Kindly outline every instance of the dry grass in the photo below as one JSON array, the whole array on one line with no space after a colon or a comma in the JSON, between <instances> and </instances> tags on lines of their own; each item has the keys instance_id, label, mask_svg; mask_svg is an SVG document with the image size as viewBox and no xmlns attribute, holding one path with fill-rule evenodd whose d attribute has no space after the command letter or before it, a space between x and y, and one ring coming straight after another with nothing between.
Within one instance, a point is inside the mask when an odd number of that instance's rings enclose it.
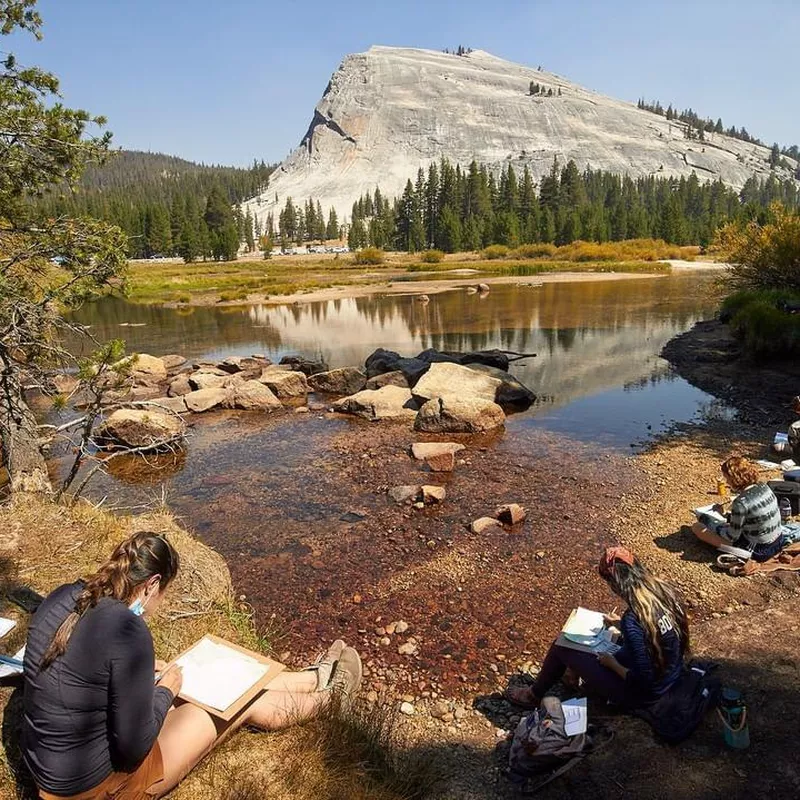
<instances>
[{"instance_id":1,"label":"dry grass","mask_svg":"<svg viewBox=\"0 0 800 800\"><path fill-rule=\"evenodd\" d=\"M4 586L22 582L45 594L63 583L92 572L119 541L133 531L149 529L165 534L180 552L182 569L151 626L158 658L169 659L206 633L213 633L254 649L267 650L269 644L257 631L249 609L233 599L229 572L223 558L179 527L169 513L162 510L137 517L117 517L82 502L71 509L31 496L21 496L0 508L0 578ZM277 800L318 800L412 800L421 797L433 774L430 759L417 755L399 738L396 720L390 711L361 708L347 716L330 711L321 718L275 735L242 730L197 768L170 796L176 800L273 798ZM0 752L0 798L33 798L21 772L22 784L17 782L19 758L16 749L22 694L11 687L0 687L0 710L4 746ZM6 606L4 614L17 617L20 624L4 641L4 651L13 652L24 643L26 616Z\"/></svg>"}]
</instances>

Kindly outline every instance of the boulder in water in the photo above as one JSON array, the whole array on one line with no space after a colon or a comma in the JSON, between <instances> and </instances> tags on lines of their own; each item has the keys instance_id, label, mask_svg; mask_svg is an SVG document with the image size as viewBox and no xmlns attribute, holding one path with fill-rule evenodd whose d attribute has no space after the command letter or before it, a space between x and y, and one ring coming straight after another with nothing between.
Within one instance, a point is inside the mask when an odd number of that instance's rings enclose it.
<instances>
[{"instance_id":1,"label":"boulder in water","mask_svg":"<svg viewBox=\"0 0 800 800\"><path fill-rule=\"evenodd\" d=\"M269 388L258 380L250 380L238 383L231 388L226 403L229 407L246 410L257 410L267 412L282 409L282 403Z\"/></svg>"},{"instance_id":2,"label":"boulder in water","mask_svg":"<svg viewBox=\"0 0 800 800\"><path fill-rule=\"evenodd\" d=\"M104 421L99 430L99 436L115 444L132 448L149 448L156 449L183 436L186 426L179 416L152 409L117 409Z\"/></svg>"},{"instance_id":3,"label":"boulder in water","mask_svg":"<svg viewBox=\"0 0 800 800\"><path fill-rule=\"evenodd\" d=\"M281 400L291 398L305 396L308 392L308 384L304 372L278 367L268 367L262 373L259 381L265 385Z\"/></svg>"},{"instance_id":4,"label":"boulder in water","mask_svg":"<svg viewBox=\"0 0 800 800\"><path fill-rule=\"evenodd\" d=\"M410 386L414 386L419 379L429 369L429 364L418 359L402 357L396 352L379 348L366 359L365 365L368 379L389 372L400 371L406 378Z\"/></svg>"},{"instance_id":5,"label":"boulder in water","mask_svg":"<svg viewBox=\"0 0 800 800\"><path fill-rule=\"evenodd\" d=\"M229 394L228 390L221 388L208 388L194 391L182 396L183 397L189 410L196 413L201 413L210 410L219 406L227 401Z\"/></svg>"},{"instance_id":6,"label":"boulder in water","mask_svg":"<svg viewBox=\"0 0 800 800\"><path fill-rule=\"evenodd\" d=\"M465 399L478 398L488 401L494 402L497 391L501 384L498 379L461 365L447 362L442 363L433 363L426 374L420 378L413 390L414 396L423 401L431 400L435 397L452 397Z\"/></svg>"},{"instance_id":7,"label":"boulder in water","mask_svg":"<svg viewBox=\"0 0 800 800\"><path fill-rule=\"evenodd\" d=\"M313 374L308 379L308 384L313 391L323 393L338 395L352 395L364 389L367 381L366 375L360 369L353 367L344 367L325 372Z\"/></svg>"},{"instance_id":8,"label":"boulder in water","mask_svg":"<svg viewBox=\"0 0 800 800\"><path fill-rule=\"evenodd\" d=\"M450 395L446 397L435 397L424 404L418 413L415 422L415 430L433 433L480 433L503 426L505 421L505 415L501 407L492 401L477 397L461 398Z\"/></svg>"},{"instance_id":9,"label":"boulder in water","mask_svg":"<svg viewBox=\"0 0 800 800\"><path fill-rule=\"evenodd\" d=\"M364 390L334 403L333 407L335 411L356 415L371 420L395 419L402 418L413 419L417 412L410 390L395 386L386 386L377 390Z\"/></svg>"}]
</instances>

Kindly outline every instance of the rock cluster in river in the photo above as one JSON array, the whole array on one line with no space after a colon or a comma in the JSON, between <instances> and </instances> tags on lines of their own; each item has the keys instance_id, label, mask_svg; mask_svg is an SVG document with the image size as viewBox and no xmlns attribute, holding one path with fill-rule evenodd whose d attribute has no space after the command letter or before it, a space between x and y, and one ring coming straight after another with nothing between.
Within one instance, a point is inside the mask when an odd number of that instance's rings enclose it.
<instances>
[{"instance_id":1,"label":"rock cluster in river","mask_svg":"<svg viewBox=\"0 0 800 800\"><path fill-rule=\"evenodd\" d=\"M352 385L360 385L360 376L365 375L365 388L338 400L332 405L335 411L355 415L374 421L389 419L413 419L415 429L427 433L480 433L500 427L505 423L506 413L525 409L535 401L535 394L508 373L509 357L500 351L480 351L472 353L457 353L427 350L412 358L404 357L393 351L378 349L366 359L364 373L353 367L347 374L352 377ZM453 458L451 453L438 456L430 466L441 471L451 471ZM324 385L322 376L312 378L316 386ZM334 383L342 389L347 383L343 377Z\"/></svg>"}]
</instances>

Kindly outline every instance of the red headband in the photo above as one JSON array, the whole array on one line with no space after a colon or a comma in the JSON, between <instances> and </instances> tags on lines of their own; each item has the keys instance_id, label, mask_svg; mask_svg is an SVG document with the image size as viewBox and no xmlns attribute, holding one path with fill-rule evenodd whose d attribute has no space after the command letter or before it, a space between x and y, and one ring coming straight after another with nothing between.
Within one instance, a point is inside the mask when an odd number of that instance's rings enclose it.
<instances>
[{"instance_id":1,"label":"red headband","mask_svg":"<svg viewBox=\"0 0 800 800\"><path fill-rule=\"evenodd\" d=\"M634 566L634 556L627 548L619 546L614 546L606 549L600 561L599 567L599 571L602 576L606 577L610 576L613 566L615 562L621 562L630 566Z\"/></svg>"}]
</instances>

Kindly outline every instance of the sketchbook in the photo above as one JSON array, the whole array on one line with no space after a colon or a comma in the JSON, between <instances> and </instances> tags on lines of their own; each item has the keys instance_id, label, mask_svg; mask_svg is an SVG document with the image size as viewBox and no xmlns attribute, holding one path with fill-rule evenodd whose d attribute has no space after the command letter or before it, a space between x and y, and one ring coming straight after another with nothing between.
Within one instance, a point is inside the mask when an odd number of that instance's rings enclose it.
<instances>
[{"instance_id":1,"label":"sketchbook","mask_svg":"<svg viewBox=\"0 0 800 800\"><path fill-rule=\"evenodd\" d=\"M262 655L245 649L212 635L207 635L193 645L177 658L173 663L183 669L183 680L180 698L204 708L216 716L229 720L256 697L283 669L282 665Z\"/></svg>"},{"instance_id":2,"label":"sketchbook","mask_svg":"<svg viewBox=\"0 0 800 800\"><path fill-rule=\"evenodd\" d=\"M25 654L25 646L24 646L15 653L12 659L10 659L17 663L0 663L0 678L3 678L22 674L23 670L22 664Z\"/></svg>"},{"instance_id":3,"label":"sketchbook","mask_svg":"<svg viewBox=\"0 0 800 800\"><path fill-rule=\"evenodd\" d=\"M0 638L4 637L12 630L16 627L17 621L3 617L0 617Z\"/></svg>"},{"instance_id":4,"label":"sketchbook","mask_svg":"<svg viewBox=\"0 0 800 800\"><path fill-rule=\"evenodd\" d=\"M602 613L580 607L572 611L555 644L572 649L598 654L603 653L613 654L621 648L614 642L612 632L605 626L604 617Z\"/></svg>"}]
</instances>

